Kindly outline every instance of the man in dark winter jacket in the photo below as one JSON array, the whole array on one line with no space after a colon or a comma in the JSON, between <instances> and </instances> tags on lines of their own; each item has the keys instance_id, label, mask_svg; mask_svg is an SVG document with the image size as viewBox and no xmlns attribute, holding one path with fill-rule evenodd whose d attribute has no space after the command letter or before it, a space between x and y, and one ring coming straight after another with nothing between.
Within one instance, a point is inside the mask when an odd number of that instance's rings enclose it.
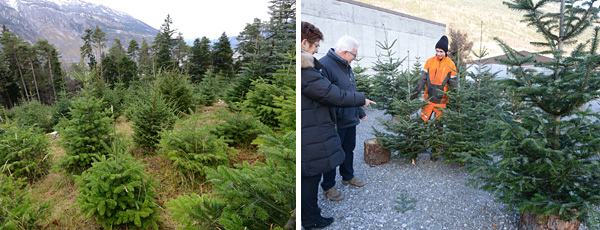
<instances>
[{"instance_id":1,"label":"man in dark winter jacket","mask_svg":"<svg viewBox=\"0 0 600 230\"><path fill-rule=\"evenodd\" d=\"M338 40L334 48L330 49L326 55L318 61L323 65L322 71L323 75L331 81L331 82L342 90L346 90L352 92L357 92L357 89L354 74L350 65L352 61L356 59L358 52L358 42L353 38L349 36L344 36ZM353 161L354 156L353 153L356 143L356 127L360 122L360 120L366 120L366 115L364 111L361 107L353 107L345 108L335 107L336 121L336 126L345 155L344 161L339 167L339 171L342 178L342 184L346 185L350 184L359 187L365 186L365 182L354 176ZM335 188L335 183L336 169L332 170L323 174L323 181L321 185L324 195L331 200L341 200L344 196Z\"/></svg>"}]
</instances>

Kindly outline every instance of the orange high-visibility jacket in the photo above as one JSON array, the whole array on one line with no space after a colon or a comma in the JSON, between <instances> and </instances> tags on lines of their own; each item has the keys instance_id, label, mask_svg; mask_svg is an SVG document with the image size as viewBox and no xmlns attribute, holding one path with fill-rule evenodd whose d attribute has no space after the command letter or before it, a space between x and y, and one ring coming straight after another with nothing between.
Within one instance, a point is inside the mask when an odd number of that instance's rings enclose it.
<instances>
[{"instance_id":1,"label":"orange high-visibility jacket","mask_svg":"<svg viewBox=\"0 0 600 230\"><path fill-rule=\"evenodd\" d=\"M426 64L424 65L423 74L419 80L415 89L413 90L411 98L416 98L417 95L425 86L424 99L434 103L443 104L448 104L449 98L442 93L449 90L448 85L452 91L456 88L457 84L456 80L451 77L456 75L456 67L453 61L446 57L441 60L436 56L435 56L427 60Z\"/></svg>"}]
</instances>

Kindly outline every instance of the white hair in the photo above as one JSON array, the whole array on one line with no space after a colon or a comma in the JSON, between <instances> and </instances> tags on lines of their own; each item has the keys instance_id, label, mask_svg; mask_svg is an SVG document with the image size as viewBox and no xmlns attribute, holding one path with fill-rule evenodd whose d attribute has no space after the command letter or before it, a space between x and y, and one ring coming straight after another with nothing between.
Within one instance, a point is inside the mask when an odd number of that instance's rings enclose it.
<instances>
[{"instance_id":1,"label":"white hair","mask_svg":"<svg viewBox=\"0 0 600 230\"><path fill-rule=\"evenodd\" d=\"M346 36L341 37L337 42L334 48L335 51L337 52L341 52L346 51L351 52L356 48L357 50L359 46L359 42L355 39L351 37L346 35Z\"/></svg>"}]
</instances>

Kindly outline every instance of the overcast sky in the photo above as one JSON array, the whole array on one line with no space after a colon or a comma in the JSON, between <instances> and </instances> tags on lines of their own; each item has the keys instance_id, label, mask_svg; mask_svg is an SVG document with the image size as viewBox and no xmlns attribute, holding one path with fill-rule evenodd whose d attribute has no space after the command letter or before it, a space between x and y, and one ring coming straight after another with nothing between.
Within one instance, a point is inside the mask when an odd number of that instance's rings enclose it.
<instances>
[{"instance_id":1,"label":"overcast sky","mask_svg":"<svg viewBox=\"0 0 600 230\"><path fill-rule=\"evenodd\" d=\"M263 21L267 21L269 18L268 10L269 0L163 0L83 0L85 1L103 5L119 11L124 12L136 18L157 29L163 24L167 14L170 14L172 21L171 29L175 29L183 34L184 40L192 40L205 36L212 40L218 38L224 32L229 36L236 36L243 30L247 23L252 23L254 18L259 18Z\"/></svg>"}]
</instances>

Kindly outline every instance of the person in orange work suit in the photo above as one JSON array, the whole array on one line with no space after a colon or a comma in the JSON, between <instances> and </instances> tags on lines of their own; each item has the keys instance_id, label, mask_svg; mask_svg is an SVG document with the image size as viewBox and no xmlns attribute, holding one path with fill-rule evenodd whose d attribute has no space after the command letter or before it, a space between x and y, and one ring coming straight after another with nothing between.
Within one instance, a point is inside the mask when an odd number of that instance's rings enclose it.
<instances>
[{"instance_id":1,"label":"person in orange work suit","mask_svg":"<svg viewBox=\"0 0 600 230\"><path fill-rule=\"evenodd\" d=\"M424 105L420 113L420 117L425 121L431 119L433 111L437 119L442 119L442 113L441 109L445 108L449 102L449 97L443 94L449 90L453 90L457 88L457 83L455 78L456 74L456 67L453 61L447 57L448 49L448 38L444 35L436 44L435 48L436 52L436 56L429 58L424 66L423 73L417 84L416 88L412 91L411 100L416 98L425 87L423 99L428 100L428 104Z\"/></svg>"}]
</instances>

